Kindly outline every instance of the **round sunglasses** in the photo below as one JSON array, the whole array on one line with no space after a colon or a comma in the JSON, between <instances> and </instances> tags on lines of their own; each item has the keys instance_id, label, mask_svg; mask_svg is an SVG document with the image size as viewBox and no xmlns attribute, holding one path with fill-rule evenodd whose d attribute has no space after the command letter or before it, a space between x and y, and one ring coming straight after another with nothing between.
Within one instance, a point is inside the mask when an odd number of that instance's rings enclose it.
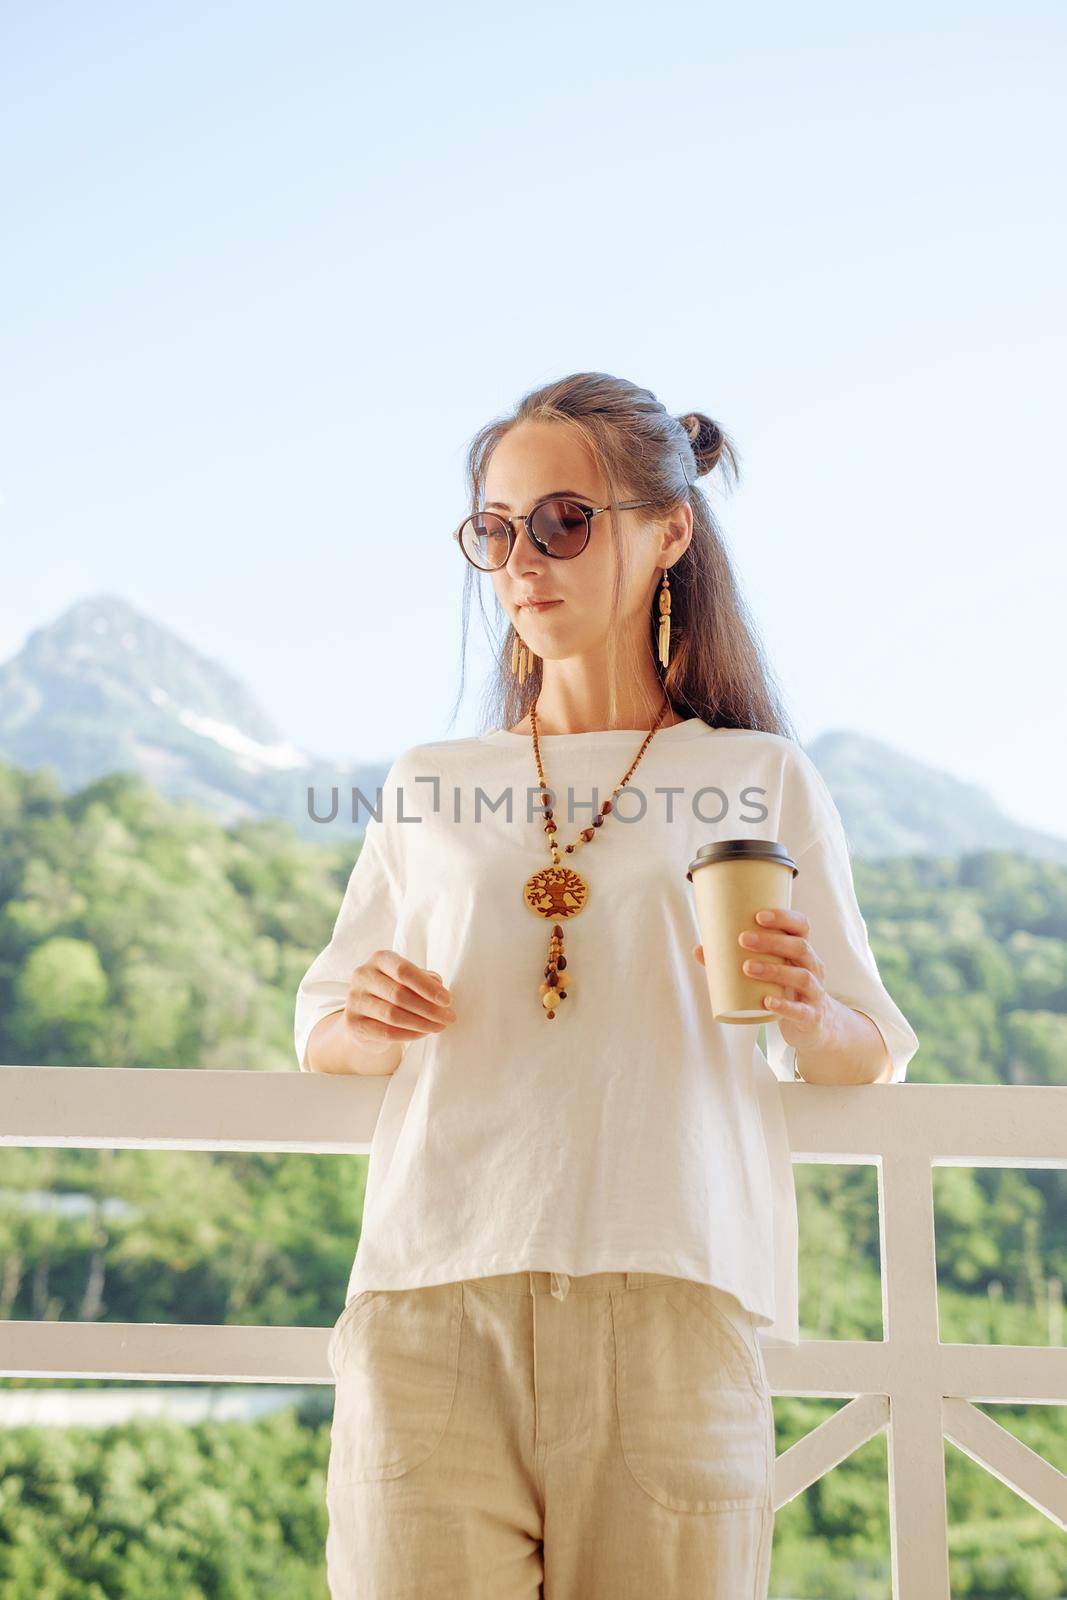
<instances>
[{"instance_id":1,"label":"round sunglasses","mask_svg":"<svg viewBox=\"0 0 1067 1600\"><path fill-rule=\"evenodd\" d=\"M590 541L592 517L609 509L611 504L595 508L570 497L558 495L545 498L524 515L511 519L486 510L467 516L453 534L466 560L479 571L496 571L506 565L516 540L515 522L522 522L531 541L543 554L554 559L570 560L580 554ZM655 504L653 500L617 502L617 510L635 509ZM678 455L687 489L690 483L684 460Z\"/></svg>"},{"instance_id":2,"label":"round sunglasses","mask_svg":"<svg viewBox=\"0 0 1067 1600\"><path fill-rule=\"evenodd\" d=\"M490 512L480 512L466 518L453 535L469 563L481 571L498 570L506 565L517 537L514 522L522 522L532 542L543 554L554 559L572 559L584 550L590 538L592 518L610 507L593 507L568 497L554 496L536 504L529 513L512 519ZM620 502L616 509L633 509L654 503L647 501Z\"/></svg>"}]
</instances>

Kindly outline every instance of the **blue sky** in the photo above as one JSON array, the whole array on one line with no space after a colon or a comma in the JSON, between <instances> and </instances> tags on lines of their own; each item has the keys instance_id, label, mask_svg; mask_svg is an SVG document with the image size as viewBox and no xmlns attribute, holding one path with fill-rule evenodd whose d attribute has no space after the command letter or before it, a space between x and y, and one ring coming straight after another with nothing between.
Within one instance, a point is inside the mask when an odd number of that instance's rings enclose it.
<instances>
[{"instance_id":1,"label":"blue sky","mask_svg":"<svg viewBox=\"0 0 1067 1600\"><path fill-rule=\"evenodd\" d=\"M0 389L0 658L79 597L116 591L244 679L285 735L329 757L386 758L415 743L474 732L487 647L473 613L465 708L449 723L458 686L463 570L449 535L463 511L462 459L470 434L536 383L579 369L614 371L654 390L671 411L706 410L738 441L742 484L716 504L744 592L803 739L850 727L986 787L1020 820L1065 833L1063 406L1067 11L1051 5L570 6L238 4L2 6L0 13L4 327Z\"/></svg>"}]
</instances>

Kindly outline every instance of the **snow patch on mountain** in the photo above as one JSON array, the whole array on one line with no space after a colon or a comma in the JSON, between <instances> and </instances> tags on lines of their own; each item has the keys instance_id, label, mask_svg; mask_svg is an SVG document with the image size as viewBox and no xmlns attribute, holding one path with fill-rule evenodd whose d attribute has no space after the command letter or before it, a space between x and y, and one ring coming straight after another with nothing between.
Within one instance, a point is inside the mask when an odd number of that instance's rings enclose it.
<instances>
[{"instance_id":1,"label":"snow patch on mountain","mask_svg":"<svg viewBox=\"0 0 1067 1600\"><path fill-rule=\"evenodd\" d=\"M171 696L157 684L149 689L149 698L158 706L166 706L184 726L202 737L210 739L236 756L244 769L252 771L267 768L282 771L309 767L310 761L306 754L291 742L279 741L268 745L255 740L231 724L177 705Z\"/></svg>"}]
</instances>

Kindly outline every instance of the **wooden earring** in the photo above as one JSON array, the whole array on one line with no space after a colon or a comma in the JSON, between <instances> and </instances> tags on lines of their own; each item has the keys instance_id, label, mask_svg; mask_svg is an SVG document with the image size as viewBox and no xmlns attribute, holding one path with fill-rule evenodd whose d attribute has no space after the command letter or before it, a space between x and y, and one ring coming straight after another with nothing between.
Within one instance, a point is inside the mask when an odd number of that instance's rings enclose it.
<instances>
[{"instance_id":1,"label":"wooden earring","mask_svg":"<svg viewBox=\"0 0 1067 1600\"><path fill-rule=\"evenodd\" d=\"M512 673L517 676L521 685L532 671L534 662L537 658L533 655L529 648L521 639L516 630L514 634L512 649L511 664Z\"/></svg>"},{"instance_id":2,"label":"wooden earring","mask_svg":"<svg viewBox=\"0 0 1067 1600\"><path fill-rule=\"evenodd\" d=\"M666 669L669 661L670 633L670 593L666 567L663 571L662 585L659 594L659 621L658 654L661 665Z\"/></svg>"}]
</instances>

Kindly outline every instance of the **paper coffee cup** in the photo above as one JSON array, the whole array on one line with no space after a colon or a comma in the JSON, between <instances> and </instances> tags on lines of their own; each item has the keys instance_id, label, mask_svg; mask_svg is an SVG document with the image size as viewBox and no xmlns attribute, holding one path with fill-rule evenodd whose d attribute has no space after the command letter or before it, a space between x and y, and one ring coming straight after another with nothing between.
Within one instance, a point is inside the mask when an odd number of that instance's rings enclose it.
<instances>
[{"instance_id":1,"label":"paper coffee cup","mask_svg":"<svg viewBox=\"0 0 1067 1600\"><path fill-rule=\"evenodd\" d=\"M783 844L768 840L738 839L717 841L701 846L686 873L693 886L713 1017L716 1022L748 1024L774 1020L776 1014L761 1004L765 996L782 996L784 986L745 974L741 964L748 959L768 959L738 943L741 932L762 927L755 920L756 911L770 908L789 909L792 881L799 870Z\"/></svg>"}]
</instances>

